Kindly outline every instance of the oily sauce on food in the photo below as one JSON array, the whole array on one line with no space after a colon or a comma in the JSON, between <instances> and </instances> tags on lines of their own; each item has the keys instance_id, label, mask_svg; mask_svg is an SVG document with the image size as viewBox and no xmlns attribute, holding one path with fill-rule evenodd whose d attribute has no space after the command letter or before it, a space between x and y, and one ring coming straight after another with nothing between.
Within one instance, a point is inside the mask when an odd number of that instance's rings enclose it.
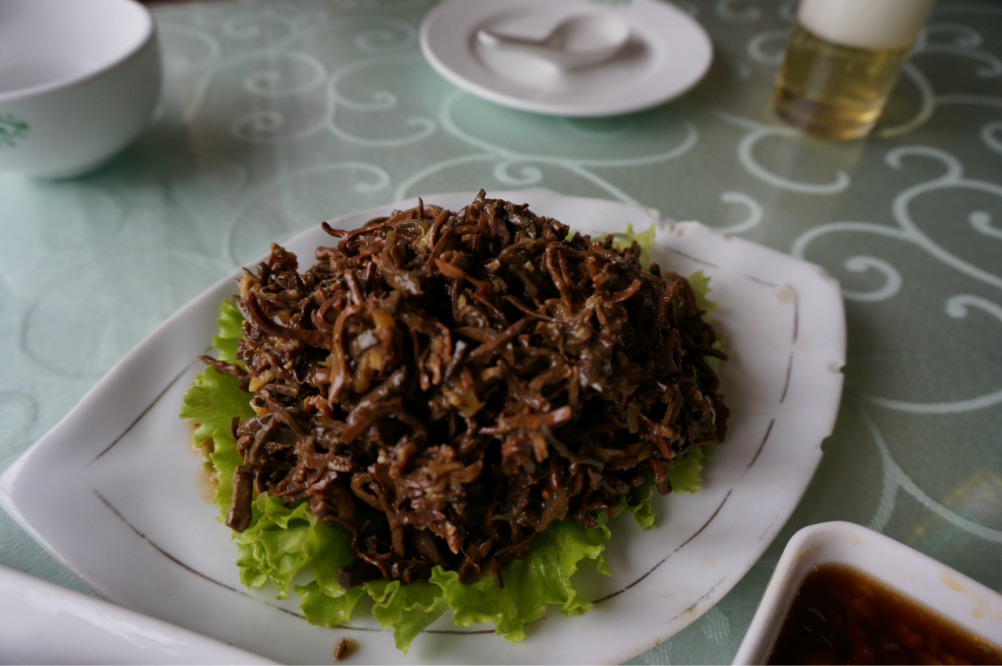
<instances>
[{"instance_id":1,"label":"oily sauce on food","mask_svg":"<svg viewBox=\"0 0 1002 666\"><path fill-rule=\"evenodd\" d=\"M842 564L824 564L813 569L802 584L767 663L772 664L1002 664L1002 650L965 630L894 589L855 569Z\"/></svg>"}]
</instances>

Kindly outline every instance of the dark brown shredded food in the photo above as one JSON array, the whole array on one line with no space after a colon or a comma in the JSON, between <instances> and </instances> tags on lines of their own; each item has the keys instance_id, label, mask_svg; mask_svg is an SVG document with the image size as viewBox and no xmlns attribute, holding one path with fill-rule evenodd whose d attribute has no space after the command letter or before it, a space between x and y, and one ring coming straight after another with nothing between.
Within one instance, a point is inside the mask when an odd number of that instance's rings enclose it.
<instances>
[{"instance_id":1,"label":"dark brown shredded food","mask_svg":"<svg viewBox=\"0 0 1002 666\"><path fill-rule=\"evenodd\" d=\"M255 275L245 270L237 303L245 318L239 350L257 416L232 426L244 464L237 469L228 525L240 532L249 522L253 492L267 492L289 503L307 499L314 515L347 528L357 562L341 570L338 582L347 587L378 577L408 582L427 578L434 564L458 572L465 582L489 571L501 585L500 566L526 552L535 536L555 520L573 519L592 526L596 510L615 512L618 498L643 482L646 470L662 495L671 490L668 474L675 456L724 439L728 412L718 391L719 381L705 357L725 358L687 280L652 264L642 272L639 245L616 250L611 236L597 240L570 232L566 224L533 214L526 205L485 198L483 192L457 214L424 204L374 220L351 232L323 227L338 243L316 249L317 264L300 274L295 256L276 244ZM221 370L243 374L236 365Z\"/></svg>"},{"instance_id":2,"label":"dark brown shredded food","mask_svg":"<svg viewBox=\"0 0 1002 666\"><path fill-rule=\"evenodd\" d=\"M335 661L339 661L348 656L349 648L349 639L345 638L342 638L335 647L332 653L332 659Z\"/></svg>"}]
</instances>

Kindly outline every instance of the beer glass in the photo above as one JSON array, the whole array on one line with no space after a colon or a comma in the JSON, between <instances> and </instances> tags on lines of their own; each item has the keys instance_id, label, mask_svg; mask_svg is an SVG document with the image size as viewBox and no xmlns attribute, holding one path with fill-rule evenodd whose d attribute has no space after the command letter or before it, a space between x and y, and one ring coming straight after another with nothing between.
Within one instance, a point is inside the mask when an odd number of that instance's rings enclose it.
<instances>
[{"instance_id":1,"label":"beer glass","mask_svg":"<svg viewBox=\"0 0 1002 666\"><path fill-rule=\"evenodd\" d=\"M872 129L880 115L902 65L909 57L911 48L935 0L802 0L788 39L784 61L778 73L772 106L781 118L809 133L833 139L851 139L863 136Z\"/></svg>"}]
</instances>

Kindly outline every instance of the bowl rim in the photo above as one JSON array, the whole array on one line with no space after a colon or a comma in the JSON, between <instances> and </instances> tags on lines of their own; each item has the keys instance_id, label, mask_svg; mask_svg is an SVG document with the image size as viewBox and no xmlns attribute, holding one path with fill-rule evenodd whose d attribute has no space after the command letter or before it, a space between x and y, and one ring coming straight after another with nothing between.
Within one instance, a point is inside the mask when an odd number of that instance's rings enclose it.
<instances>
[{"instance_id":1,"label":"bowl rim","mask_svg":"<svg viewBox=\"0 0 1002 666\"><path fill-rule=\"evenodd\" d=\"M133 57L147 47L155 37L155 23L149 9L136 0L108 0L106 1L140 10L143 23L141 35L136 44L100 66L70 77L60 79L50 82L0 93L0 104L25 101L51 93L63 90L98 77L119 66Z\"/></svg>"}]
</instances>

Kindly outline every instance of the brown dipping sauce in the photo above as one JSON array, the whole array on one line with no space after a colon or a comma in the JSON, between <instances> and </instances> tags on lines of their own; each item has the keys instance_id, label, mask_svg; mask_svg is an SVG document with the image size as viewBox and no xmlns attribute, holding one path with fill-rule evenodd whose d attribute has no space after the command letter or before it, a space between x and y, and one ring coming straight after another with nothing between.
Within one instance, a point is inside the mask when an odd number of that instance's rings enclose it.
<instances>
[{"instance_id":1,"label":"brown dipping sauce","mask_svg":"<svg viewBox=\"0 0 1002 666\"><path fill-rule=\"evenodd\" d=\"M826 564L813 568L802 584L767 663L772 664L1002 664L1002 650L956 625L890 587L855 569L841 564Z\"/></svg>"}]
</instances>

